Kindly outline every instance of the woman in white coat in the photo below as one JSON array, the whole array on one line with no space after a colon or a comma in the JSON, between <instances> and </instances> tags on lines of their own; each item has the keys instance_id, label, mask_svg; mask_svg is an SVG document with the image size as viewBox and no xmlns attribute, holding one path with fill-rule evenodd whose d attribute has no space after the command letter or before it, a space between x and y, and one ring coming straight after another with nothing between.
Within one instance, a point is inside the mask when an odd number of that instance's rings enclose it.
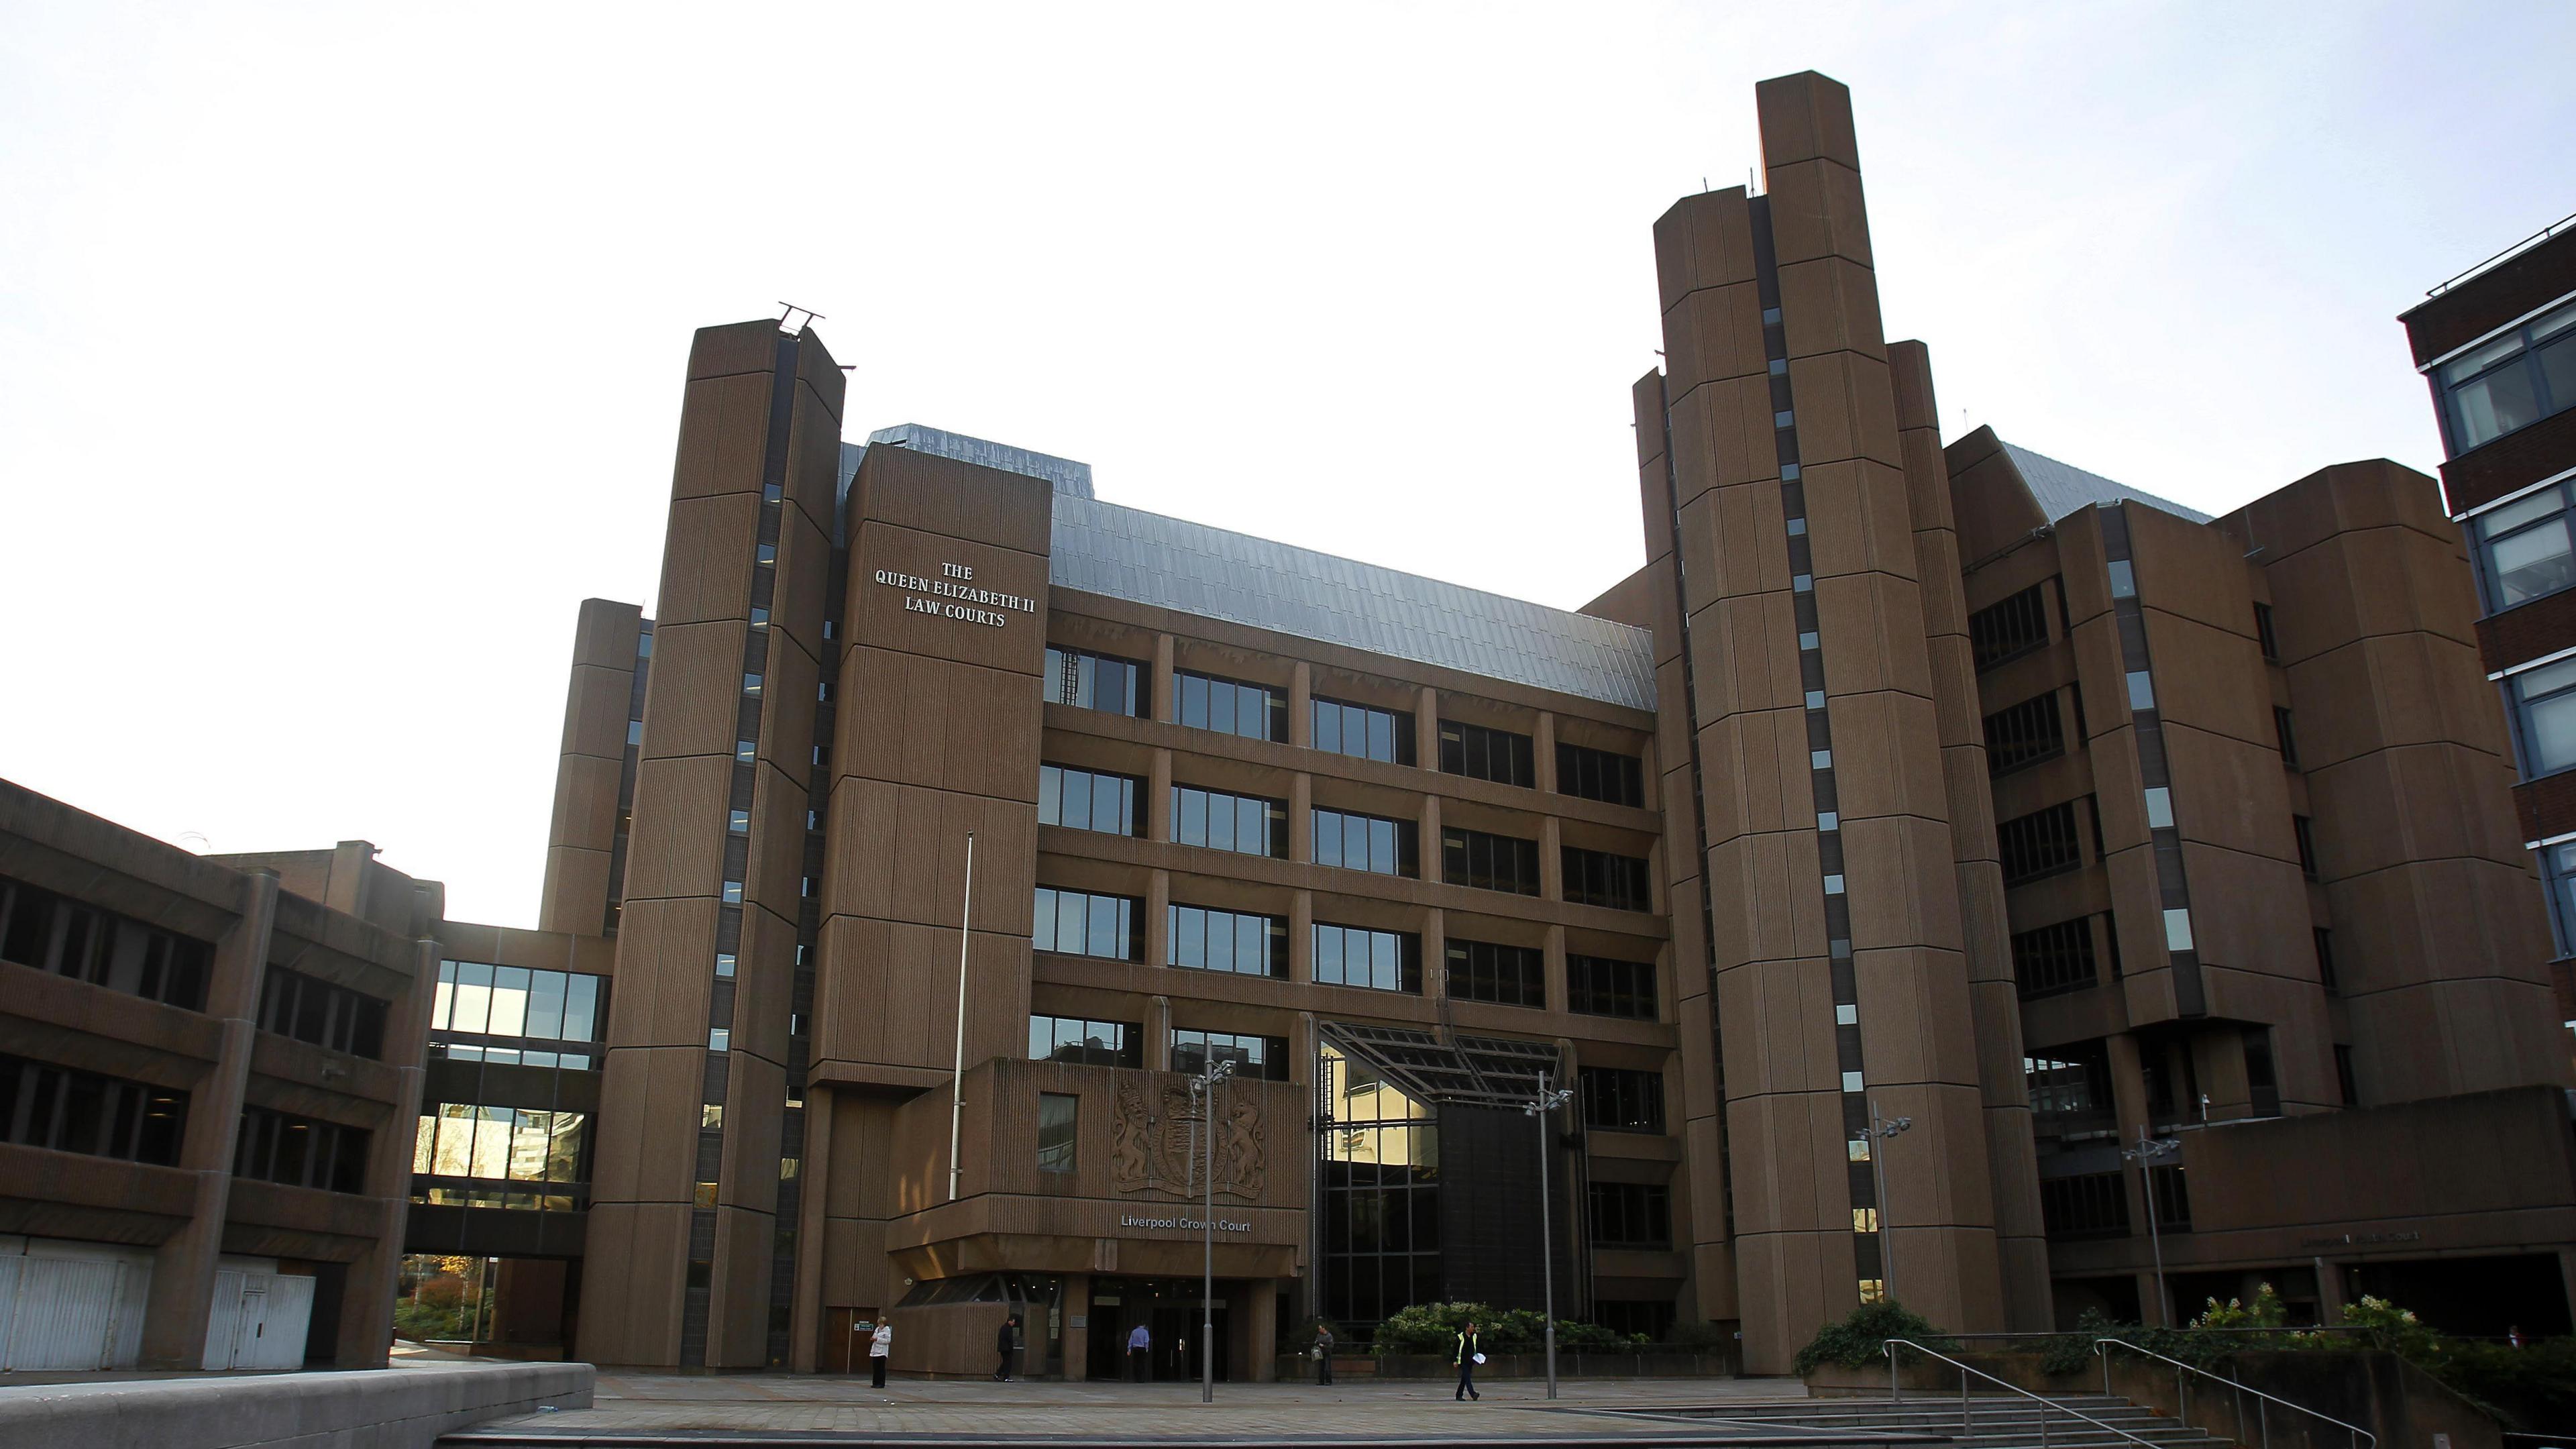
<instances>
[{"instance_id":1,"label":"woman in white coat","mask_svg":"<svg viewBox=\"0 0 2576 1449\"><path fill-rule=\"evenodd\" d=\"M893 1333L890 1321L879 1321L871 1335L869 1353L873 1386L880 1389L886 1386L887 1367L891 1352Z\"/></svg>"}]
</instances>

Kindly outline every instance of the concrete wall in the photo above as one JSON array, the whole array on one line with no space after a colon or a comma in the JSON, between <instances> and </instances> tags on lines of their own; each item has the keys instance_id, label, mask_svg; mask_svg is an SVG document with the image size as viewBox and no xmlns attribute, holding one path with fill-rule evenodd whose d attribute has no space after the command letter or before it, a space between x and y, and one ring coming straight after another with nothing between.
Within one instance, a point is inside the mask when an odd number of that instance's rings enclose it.
<instances>
[{"instance_id":1,"label":"concrete wall","mask_svg":"<svg viewBox=\"0 0 2576 1449\"><path fill-rule=\"evenodd\" d=\"M219 1449L255 1445L300 1449L426 1449L446 1432L551 1407L588 1408L596 1372L589 1364L487 1365L0 1388L0 1443L37 1449L59 1446L151 1445L158 1449Z\"/></svg>"}]
</instances>

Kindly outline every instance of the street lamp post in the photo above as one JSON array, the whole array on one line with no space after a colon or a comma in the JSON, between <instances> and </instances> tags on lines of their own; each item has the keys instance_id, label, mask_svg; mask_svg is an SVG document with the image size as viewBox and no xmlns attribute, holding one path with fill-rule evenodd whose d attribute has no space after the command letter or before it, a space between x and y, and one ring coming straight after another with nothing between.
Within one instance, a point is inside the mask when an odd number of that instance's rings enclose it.
<instances>
[{"instance_id":1,"label":"street lamp post","mask_svg":"<svg viewBox=\"0 0 2576 1449\"><path fill-rule=\"evenodd\" d=\"M2170 1302L2166 1288L2154 1189L2150 1169L2155 1160L2180 1152L2179 1140L2171 1138L2150 1138L2145 1127L2140 1126L2136 1146L2122 1151L2122 1158L2138 1163L2150 1235L2156 1285L2159 1326L2170 1326Z\"/></svg>"},{"instance_id":2,"label":"street lamp post","mask_svg":"<svg viewBox=\"0 0 2576 1449\"><path fill-rule=\"evenodd\" d=\"M1191 1093L1201 1106L1201 1116L1204 1127L1206 1183L1203 1229L1202 1366L1202 1402L1213 1401L1213 1339L1212 1316L1213 1280L1213 1209L1216 1124L1215 1117L1215 1087L1235 1074L1237 1063L1234 1058L1213 1059L1212 1053L1199 1074L1191 1078Z\"/></svg>"},{"instance_id":3,"label":"street lamp post","mask_svg":"<svg viewBox=\"0 0 2576 1449\"><path fill-rule=\"evenodd\" d=\"M1538 1125L1541 1175L1541 1267L1544 1289L1544 1324L1548 1399L1558 1398L1556 1343L1553 1310L1553 1246L1550 1219L1550 1135L1546 1116L1566 1102L1573 1094L1566 1089L1549 1090L1549 1075L1543 1071L1539 1075L1538 1097L1521 1108Z\"/></svg>"},{"instance_id":4,"label":"street lamp post","mask_svg":"<svg viewBox=\"0 0 2576 1449\"><path fill-rule=\"evenodd\" d=\"M1913 1125L1910 1117L1882 1118L1873 1095L1868 1100L1870 1123L1863 1133L1871 1143L1870 1153L1876 1190L1878 1235L1881 1253L1881 1302L1896 1301L1892 1239L1888 1211L1888 1197L1884 1160L1884 1144L1890 1139L1907 1131Z\"/></svg>"}]
</instances>

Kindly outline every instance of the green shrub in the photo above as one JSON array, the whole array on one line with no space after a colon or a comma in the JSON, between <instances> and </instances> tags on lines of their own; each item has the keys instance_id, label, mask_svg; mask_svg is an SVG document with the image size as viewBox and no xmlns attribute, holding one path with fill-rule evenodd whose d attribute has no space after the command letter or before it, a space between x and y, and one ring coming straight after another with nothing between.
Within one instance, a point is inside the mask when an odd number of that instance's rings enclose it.
<instances>
[{"instance_id":1,"label":"green shrub","mask_svg":"<svg viewBox=\"0 0 2576 1449\"><path fill-rule=\"evenodd\" d=\"M1672 1344L1701 1353L1724 1353L1732 1347L1732 1333L1720 1324L1703 1320L1676 1323L1667 1338Z\"/></svg>"},{"instance_id":2,"label":"green shrub","mask_svg":"<svg viewBox=\"0 0 2576 1449\"><path fill-rule=\"evenodd\" d=\"M1891 1300L1861 1305L1841 1322L1824 1326L1793 1360L1793 1370L1802 1375L1826 1363L1848 1368L1863 1368L1885 1363L1884 1343L1890 1338L1903 1339L1934 1351L1949 1351L1949 1343L1929 1321Z\"/></svg>"},{"instance_id":3,"label":"green shrub","mask_svg":"<svg viewBox=\"0 0 2576 1449\"><path fill-rule=\"evenodd\" d=\"M1458 1335L1470 1321L1477 1325L1480 1345L1486 1354L1542 1351L1545 1343L1545 1315L1525 1309L1502 1310L1474 1302L1419 1303L1400 1310L1378 1326L1374 1339L1375 1351L1382 1354L1420 1353L1446 1356L1455 1350ZM1598 1325L1559 1319L1555 1327L1559 1352L1626 1348L1651 1341L1642 1336L1628 1336Z\"/></svg>"}]
</instances>

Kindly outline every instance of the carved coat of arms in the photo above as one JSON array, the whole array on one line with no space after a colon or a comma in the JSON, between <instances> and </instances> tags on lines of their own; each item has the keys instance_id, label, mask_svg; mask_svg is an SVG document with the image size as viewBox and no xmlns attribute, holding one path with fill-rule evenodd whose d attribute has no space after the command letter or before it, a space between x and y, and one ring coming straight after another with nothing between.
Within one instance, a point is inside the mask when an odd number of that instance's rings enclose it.
<instances>
[{"instance_id":1,"label":"carved coat of arms","mask_svg":"<svg viewBox=\"0 0 2576 1449\"><path fill-rule=\"evenodd\" d=\"M1140 1075L1123 1074L1115 1090L1110 1177L1118 1192L1160 1192L1192 1197L1206 1189L1201 1175L1208 1150L1203 1112L1184 1083L1151 1083ZM1261 1113L1256 1105L1220 1091L1217 1106L1214 1187L1219 1195L1258 1199L1266 1186L1266 1151Z\"/></svg>"}]
</instances>

